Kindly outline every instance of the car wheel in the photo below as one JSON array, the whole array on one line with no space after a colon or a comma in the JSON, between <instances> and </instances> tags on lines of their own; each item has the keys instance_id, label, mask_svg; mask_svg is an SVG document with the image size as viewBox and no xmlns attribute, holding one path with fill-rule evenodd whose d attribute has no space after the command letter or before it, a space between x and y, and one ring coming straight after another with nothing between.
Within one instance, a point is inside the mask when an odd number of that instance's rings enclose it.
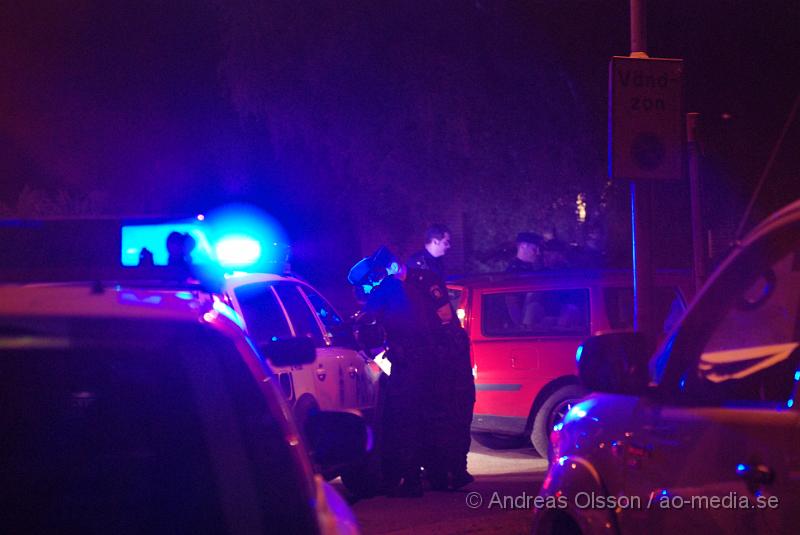
<instances>
[{"instance_id":1,"label":"car wheel","mask_svg":"<svg viewBox=\"0 0 800 535\"><path fill-rule=\"evenodd\" d=\"M543 458L548 459L550 440L550 434L554 425L560 421L578 400L586 395L585 389L578 385L568 385L558 389L548 396L535 415L531 435L531 441L536 451Z\"/></svg>"},{"instance_id":2,"label":"car wheel","mask_svg":"<svg viewBox=\"0 0 800 535\"><path fill-rule=\"evenodd\" d=\"M524 447L526 443L526 437L524 436L504 435L485 432L472 432L472 438L481 445L490 449L496 450L513 449Z\"/></svg>"},{"instance_id":3,"label":"car wheel","mask_svg":"<svg viewBox=\"0 0 800 535\"><path fill-rule=\"evenodd\" d=\"M293 411L296 425L304 440L306 439L306 426L309 416L319 411L319 407L315 400L311 396L306 395L299 400L295 405Z\"/></svg>"},{"instance_id":4,"label":"car wheel","mask_svg":"<svg viewBox=\"0 0 800 535\"><path fill-rule=\"evenodd\" d=\"M340 473L341 480L345 488L357 498L366 498L373 497L380 492L381 476L380 458L376 451L369 453L363 461L354 466L345 469Z\"/></svg>"}]
</instances>

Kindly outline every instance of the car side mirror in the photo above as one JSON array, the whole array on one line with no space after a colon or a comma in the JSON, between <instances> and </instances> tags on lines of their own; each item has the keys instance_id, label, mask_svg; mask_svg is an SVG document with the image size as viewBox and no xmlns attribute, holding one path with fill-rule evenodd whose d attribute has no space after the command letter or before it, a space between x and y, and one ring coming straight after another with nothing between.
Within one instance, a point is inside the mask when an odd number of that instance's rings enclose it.
<instances>
[{"instance_id":1,"label":"car side mirror","mask_svg":"<svg viewBox=\"0 0 800 535\"><path fill-rule=\"evenodd\" d=\"M304 428L305 436L308 441L313 459L321 468L323 472L337 473L342 469L356 464L363 460L372 447L373 438L372 433L362 417L352 413L329 411L316 411L308 416Z\"/></svg>"},{"instance_id":2,"label":"car side mirror","mask_svg":"<svg viewBox=\"0 0 800 535\"><path fill-rule=\"evenodd\" d=\"M648 367L651 345L647 336L638 332L624 332L599 335L588 338L579 348L577 354L579 377L584 386L591 391L625 394L641 394L646 390L649 380L649 371Z\"/></svg>"},{"instance_id":3,"label":"car side mirror","mask_svg":"<svg viewBox=\"0 0 800 535\"><path fill-rule=\"evenodd\" d=\"M313 341L309 338L303 337L295 337L291 338L279 339L260 344L259 348L267 359L275 366L279 367L288 366L296 366L313 363L316 359L316 348Z\"/></svg>"}]
</instances>

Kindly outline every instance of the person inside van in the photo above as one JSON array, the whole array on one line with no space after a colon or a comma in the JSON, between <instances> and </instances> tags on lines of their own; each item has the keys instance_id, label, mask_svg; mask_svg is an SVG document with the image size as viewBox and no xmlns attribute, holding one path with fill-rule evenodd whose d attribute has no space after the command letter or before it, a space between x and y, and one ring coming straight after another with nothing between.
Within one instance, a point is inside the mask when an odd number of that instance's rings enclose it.
<instances>
[{"instance_id":1,"label":"person inside van","mask_svg":"<svg viewBox=\"0 0 800 535\"><path fill-rule=\"evenodd\" d=\"M516 241L517 251L516 255L510 262L506 270L508 272L527 272L540 270L544 267L542 255L542 246L544 241L541 235L531 232L522 232L517 235Z\"/></svg>"}]
</instances>

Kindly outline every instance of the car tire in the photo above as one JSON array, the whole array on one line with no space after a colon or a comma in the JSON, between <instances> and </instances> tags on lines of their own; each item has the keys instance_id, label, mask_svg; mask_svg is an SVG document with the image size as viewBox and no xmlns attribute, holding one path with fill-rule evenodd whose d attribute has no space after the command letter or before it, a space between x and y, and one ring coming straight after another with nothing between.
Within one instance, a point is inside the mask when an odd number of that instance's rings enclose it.
<instances>
[{"instance_id":1,"label":"car tire","mask_svg":"<svg viewBox=\"0 0 800 535\"><path fill-rule=\"evenodd\" d=\"M306 441L306 431L305 427L309 417L319 411L319 406L312 396L305 395L296 403L293 409L294 417L297 428Z\"/></svg>"},{"instance_id":2,"label":"car tire","mask_svg":"<svg viewBox=\"0 0 800 535\"><path fill-rule=\"evenodd\" d=\"M376 496L380 492L381 478L380 456L374 451L368 454L366 458L355 466L349 467L342 471L340 475L342 483L349 493L358 498L368 498Z\"/></svg>"},{"instance_id":3,"label":"car tire","mask_svg":"<svg viewBox=\"0 0 800 535\"><path fill-rule=\"evenodd\" d=\"M539 408L535 415L531 433L531 441L536 451L542 458L549 459L550 445L550 434L555 423L563 417L573 404L586 395L586 390L582 387L574 384L561 387L549 395Z\"/></svg>"},{"instance_id":4,"label":"car tire","mask_svg":"<svg viewBox=\"0 0 800 535\"><path fill-rule=\"evenodd\" d=\"M472 432L472 438L479 444L493 450L499 450L514 449L524 447L526 444L526 437L523 435L507 435L484 432Z\"/></svg>"}]
</instances>

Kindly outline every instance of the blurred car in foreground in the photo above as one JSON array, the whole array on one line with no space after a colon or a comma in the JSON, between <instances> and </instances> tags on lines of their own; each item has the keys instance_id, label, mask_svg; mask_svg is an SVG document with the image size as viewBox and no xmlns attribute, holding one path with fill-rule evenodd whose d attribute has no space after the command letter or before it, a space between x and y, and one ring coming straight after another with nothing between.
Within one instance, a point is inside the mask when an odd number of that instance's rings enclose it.
<instances>
[{"instance_id":1,"label":"blurred car in foreground","mask_svg":"<svg viewBox=\"0 0 800 535\"><path fill-rule=\"evenodd\" d=\"M29 282L34 281L111 280L174 289L189 299L215 300L236 312L235 319L261 352L274 345L272 341L299 338L306 340L315 354L308 362L291 361L283 365L270 358L267 362L302 434L310 417L321 411L345 411L362 415L369 423L375 408L380 368L355 347L350 324L342 319L326 299L308 283L286 274L256 272L260 269L286 269L287 245L275 241L274 233L263 234L263 224L237 218L234 224L200 218L177 219L82 219L0 220L0 240L16 253L12 256L0 257L0 278L9 281ZM366 485L375 485L373 463L366 462L350 466L342 472L318 462L316 467L327 479L340 475L350 490L359 491ZM182 242L181 255L176 262L168 244Z\"/></svg>"},{"instance_id":2,"label":"blurred car in foreground","mask_svg":"<svg viewBox=\"0 0 800 535\"><path fill-rule=\"evenodd\" d=\"M560 421L573 404L587 393L578 380L575 352L583 339L592 334L632 328L633 320L633 292L630 272L621 270L559 270L527 273L505 273L474 276L447 282L451 299L470 337L473 365L476 378L476 399L472 428L476 440L489 447L500 448L519 445L529 438L539 454L546 458L549 445L549 433L555 423ZM685 308L685 303L691 292L689 276L679 272L659 272L657 276L656 303L657 320L667 328Z\"/></svg>"},{"instance_id":3,"label":"blurred car in foreground","mask_svg":"<svg viewBox=\"0 0 800 535\"><path fill-rule=\"evenodd\" d=\"M312 470L307 451L269 369L236 322L235 312L217 298L185 291L132 288L98 283L12 285L0 287L0 375L3 385L0 397L0 511L2 525L20 532L149 533L358 533L353 514L340 496ZM321 412L314 421L309 445L320 463L356 463L364 454L369 433L357 415ZM314 348L294 339L267 348L269 355L287 365L294 354L307 361Z\"/></svg>"},{"instance_id":4,"label":"blurred car in foreground","mask_svg":"<svg viewBox=\"0 0 800 535\"><path fill-rule=\"evenodd\" d=\"M800 366L800 201L796 201L757 226L737 247L713 275L651 359L648 341L638 333L615 333L587 339L579 352L579 376L588 389L598 392L574 406L552 433L554 461L539 493L544 506L534 511L534 533L754 533L794 533L800 521L800 415L798 411Z\"/></svg>"}]
</instances>

